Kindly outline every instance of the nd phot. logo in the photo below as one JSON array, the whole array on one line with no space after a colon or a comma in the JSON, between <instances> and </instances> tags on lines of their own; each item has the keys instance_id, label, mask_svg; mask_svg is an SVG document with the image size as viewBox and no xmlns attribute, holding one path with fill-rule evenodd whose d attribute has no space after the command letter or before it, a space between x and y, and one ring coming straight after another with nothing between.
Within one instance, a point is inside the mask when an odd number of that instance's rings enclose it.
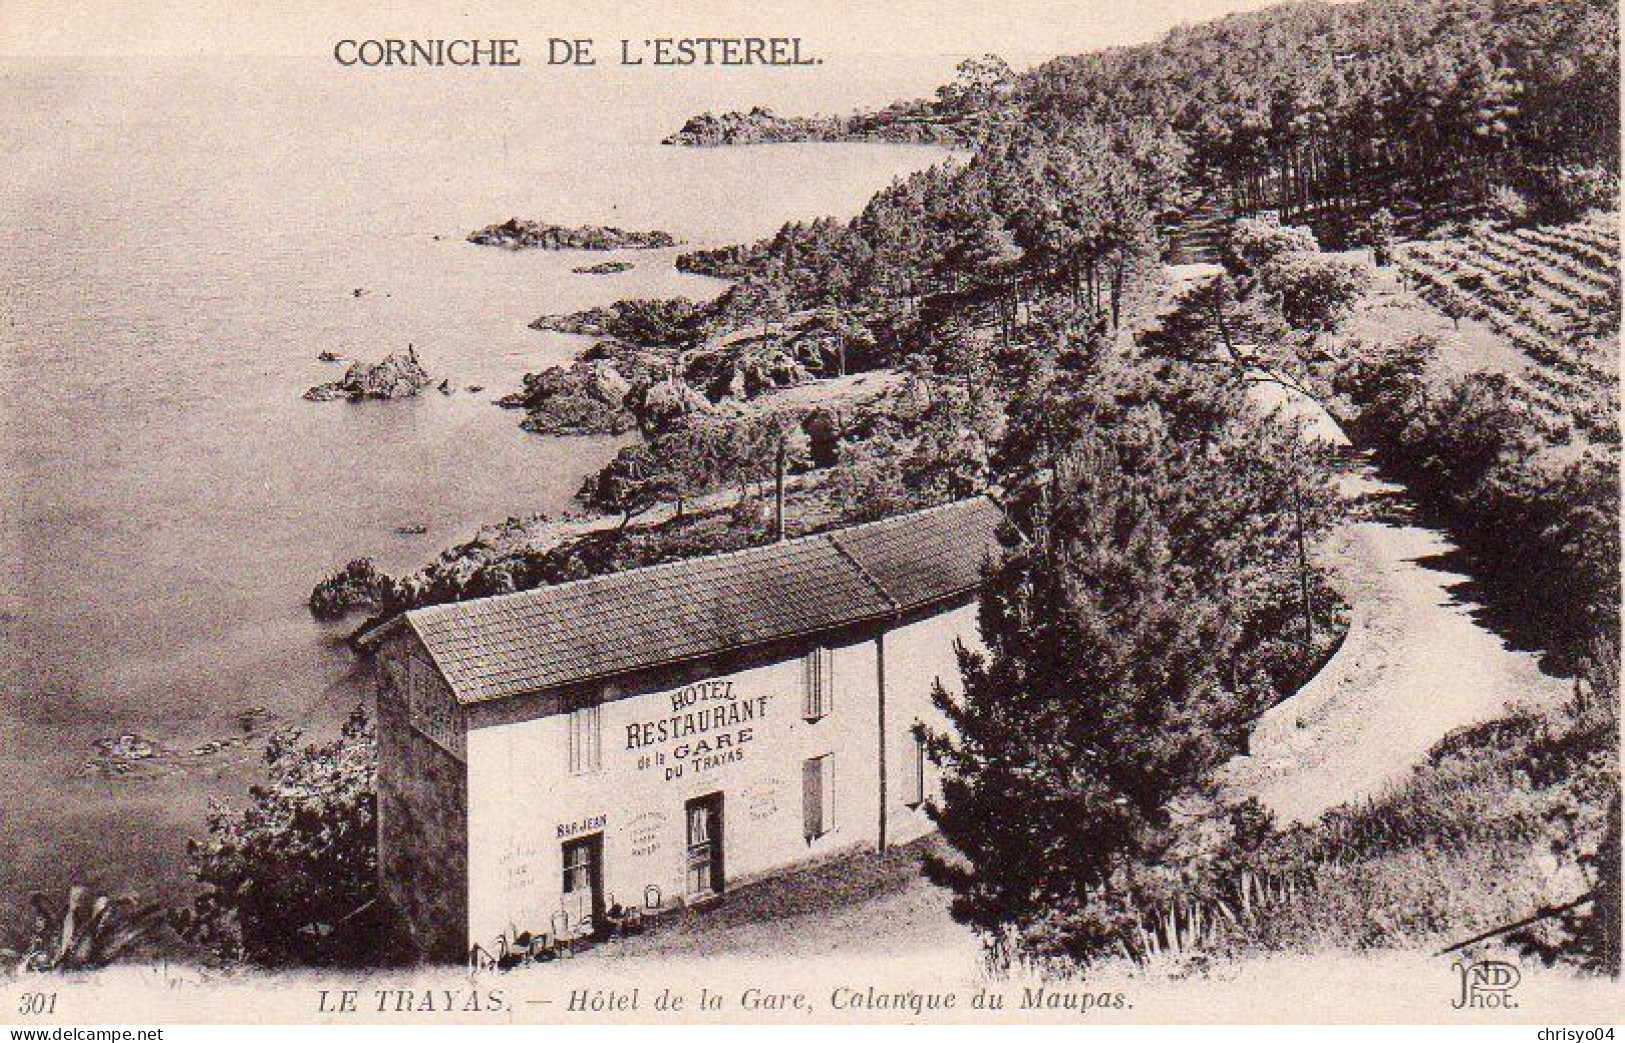
<instances>
[{"instance_id":1,"label":"nd phot. logo","mask_svg":"<svg viewBox=\"0 0 1625 1043\"><path fill-rule=\"evenodd\" d=\"M1518 967L1510 962L1496 960L1482 960L1471 963L1454 962L1451 969L1460 977L1459 996L1451 1002L1454 1009L1511 1009L1519 1006L1511 994L1522 978Z\"/></svg>"}]
</instances>

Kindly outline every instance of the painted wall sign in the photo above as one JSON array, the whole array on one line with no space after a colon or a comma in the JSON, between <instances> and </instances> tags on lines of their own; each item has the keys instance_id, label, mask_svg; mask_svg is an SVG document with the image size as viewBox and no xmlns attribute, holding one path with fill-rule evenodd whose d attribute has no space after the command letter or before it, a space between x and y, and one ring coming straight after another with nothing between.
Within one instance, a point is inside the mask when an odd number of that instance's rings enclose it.
<instances>
[{"instance_id":1,"label":"painted wall sign","mask_svg":"<svg viewBox=\"0 0 1625 1043\"><path fill-rule=\"evenodd\" d=\"M650 811L642 813L632 819L628 827L630 846L629 855L633 858L647 858L658 854L662 847L662 840L668 817L664 813Z\"/></svg>"},{"instance_id":2,"label":"painted wall sign","mask_svg":"<svg viewBox=\"0 0 1625 1043\"><path fill-rule=\"evenodd\" d=\"M707 681L690 685L669 694L671 713L625 725L626 751L636 753L636 770L661 772L667 781L704 772L743 760L746 746L756 737L756 730L765 717L770 696L739 696L732 681Z\"/></svg>"},{"instance_id":3,"label":"painted wall sign","mask_svg":"<svg viewBox=\"0 0 1625 1043\"><path fill-rule=\"evenodd\" d=\"M566 823L559 823L556 828L556 838L563 839L579 834L603 829L607 821L607 814L597 814Z\"/></svg>"}]
</instances>

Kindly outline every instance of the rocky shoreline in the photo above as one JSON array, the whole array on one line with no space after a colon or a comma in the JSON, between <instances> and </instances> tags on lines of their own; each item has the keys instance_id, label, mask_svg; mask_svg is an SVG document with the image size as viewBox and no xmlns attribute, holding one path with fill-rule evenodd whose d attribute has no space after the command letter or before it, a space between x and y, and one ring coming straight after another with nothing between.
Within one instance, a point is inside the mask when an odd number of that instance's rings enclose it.
<instances>
[{"instance_id":1,"label":"rocky shoreline","mask_svg":"<svg viewBox=\"0 0 1625 1043\"><path fill-rule=\"evenodd\" d=\"M676 237L664 231L631 231L612 226L583 226L574 228L537 221L510 218L506 221L493 224L469 234L467 240L475 244L501 247L506 249L579 250L595 251L661 249L677 245Z\"/></svg>"}]
</instances>

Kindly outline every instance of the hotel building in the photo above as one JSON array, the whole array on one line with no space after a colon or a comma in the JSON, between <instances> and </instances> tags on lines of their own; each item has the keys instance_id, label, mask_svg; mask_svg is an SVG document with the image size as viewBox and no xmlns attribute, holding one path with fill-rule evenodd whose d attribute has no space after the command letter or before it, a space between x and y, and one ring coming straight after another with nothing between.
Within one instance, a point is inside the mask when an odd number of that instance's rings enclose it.
<instances>
[{"instance_id":1,"label":"hotel building","mask_svg":"<svg viewBox=\"0 0 1625 1043\"><path fill-rule=\"evenodd\" d=\"M424 959L453 960L521 931L567 937L590 932L612 907L653 908L712 901L742 882L841 851L879 848L921 837L932 828L924 807L935 785L921 735L942 722L931 698L935 683L958 687L955 641L976 642L974 597L1002 515L992 500L978 498L857 526L735 552L622 572L505 596L418 609L402 616L377 638L381 900L406 946Z\"/></svg>"}]
</instances>

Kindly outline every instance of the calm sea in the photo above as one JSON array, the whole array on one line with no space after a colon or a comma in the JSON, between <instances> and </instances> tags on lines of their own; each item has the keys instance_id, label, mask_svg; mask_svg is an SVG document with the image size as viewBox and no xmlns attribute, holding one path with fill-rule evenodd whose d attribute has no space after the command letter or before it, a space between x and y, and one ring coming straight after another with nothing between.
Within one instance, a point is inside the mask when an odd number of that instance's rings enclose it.
<instances>
[{"instance_id":1,"label":"calm sea","mask_svg":"<svg viewBox=\"0 0 1625 1043\"><path fill-rule=\"evenodd\" d=\"M570 275L569 268L604 255L512 253L465 244L467 231L509 216L669 230L695 246L761 237L786 219L854 214L877 187L940 158L938 150L846 145L684 151L656 144L690 112L772 103L785 110L837 111L926 91L952 67L948 56L927 66L833 63L817 73L631 75L605 70L356 75L314 60L0 63L0 477L0 774L0 924L12 919L26 889L78 882L158 892L182 873L185 837L199 831L209 797L240 800L258 754L235 750L150 764L130 779L77 778L95 739L131 733L182 751L238 732L238 714L253 707L326 736L366 689L337 628L314 624L302 604L314 580L351 556L374 555L389 569L415 568L488 521L566 508L581 479L615 452L615 441L527 436L491 399L516 387L521 373L567 359L576 344L525 328L533 317L632 296L714 295L720 284L674 272L671 252L627 254L638 268L621 276ZM323 349L372 359L412 343L435 376L485 391L382 404L304 403L301 391L340 372L315 360Z\"/></svg>"}]
</instances>

